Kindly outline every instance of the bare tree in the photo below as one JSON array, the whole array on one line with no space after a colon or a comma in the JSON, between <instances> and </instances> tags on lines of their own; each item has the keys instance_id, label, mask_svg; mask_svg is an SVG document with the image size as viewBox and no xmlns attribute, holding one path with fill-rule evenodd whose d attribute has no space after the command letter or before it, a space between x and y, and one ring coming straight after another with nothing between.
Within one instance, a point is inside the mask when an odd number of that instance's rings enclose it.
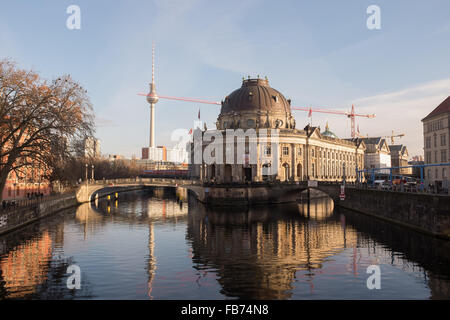
<instances>
[{"instance_id":1,"label":"bare tree","mask_svg":"<svg viewBox=\"0 0 450 320\"><path fill-rule=\"evenodd\" d=\"M85 90L68 75L63 76L49 82L40 78L38 74L32 71L19 69L16 64L8 60L2 60L0 64L0 191L4 188L9 174L13 171L18 173L31 167L40 167L45 172L50 173L56 168L75 155L76 149L80 147L79 141L83 140L86 136L92 136L94 129L94 118L90 101Z\"/></svg>"}]
</instances>

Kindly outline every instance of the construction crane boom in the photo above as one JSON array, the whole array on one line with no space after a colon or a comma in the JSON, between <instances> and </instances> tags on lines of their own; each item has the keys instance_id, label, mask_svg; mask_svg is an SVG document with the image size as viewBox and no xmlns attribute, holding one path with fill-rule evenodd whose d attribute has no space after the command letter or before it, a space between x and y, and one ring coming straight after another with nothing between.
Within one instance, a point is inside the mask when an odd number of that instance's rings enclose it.
<instances>
[{"instance_id":1,"label":"construction crane boom","mask_svg":"<svg viewBox=\"0 0 450 320\"><path fill-rule=\"evenodd\" d=\"M404 133L398 134L395 135L394 132L394 130L392 130L392 135L384 136L382 137L385 138L390 138L391 140L391 145L395 144L394 143L394 138L398 138L396 137L400 138L406 135Z\"/></svg>"},{"instance_id":2,"label":"construction crane boom","mask_svg":"<svg viewBox=\"0 0 450 320\"><path fill-rule=\"evenodd\" d=\"M354 105L352 105L352 107L351 112L342 111L327 109L312 107L291 107L292 110L308 111L311 115L313 113L311 112L326 113L331 114L344 115L351 119L351 137L354 138L357 136L355 128L355 117L375 118L376 114L361 114L355 113Z\"/></svg>"},{"instance_id":3,"label":"construction crane boom","mask_svg":"<svg viewBox=\"0 0 450 320\"><path fill-rule=\"evenodd\" d=\"M340 115L344 115L351 119L351 138L360 137L359 133L360 132L356 133L355 126L355 117L360 117L373 118L377 115L373 114L363 114L355 113L354 105L353 104L350 112L335 110L331 109L327 109L323 107L291 107L291 110L308 111L311 115L313 111L314 112L332 114ZM217 105L221 105L221 102L205 100L203 99L182 97L164 96L158 95L158 99L164 99L182 101L192 102L199 103ZM138 95L145 96L151 96L151 94L143 93L138 93Z\"/></svg>"},{"instance_id":4,"label":"construction crane boom","mask_svg":"<svg viewBox=\"0 0 450 320\"><path fill-rule=\"evenodd\" d=\"M200 103L207 104L221 105L221 102L211 101L206 100L202 99L192 98L181 97L165 96L158 95L158 98L163 99L174 100L183 101ZM149 96L149 94L143 93L138 93L138 95L145 96Z\"/></svg>"}]
</instances>

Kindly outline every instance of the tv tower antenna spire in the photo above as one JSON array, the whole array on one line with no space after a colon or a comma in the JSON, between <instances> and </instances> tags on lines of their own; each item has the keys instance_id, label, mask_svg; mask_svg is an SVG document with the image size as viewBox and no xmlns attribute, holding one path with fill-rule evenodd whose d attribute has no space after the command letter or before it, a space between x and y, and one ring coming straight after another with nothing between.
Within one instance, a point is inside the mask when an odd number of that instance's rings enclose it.
<instances>
[{"instance_id":1,"label":"tv tower antenna spire","mask_svg":"<svg viewBox=\"0 0 450 320\"><path fill-rule=\"evenodd\" d=\"M156 88L154 80L154 47L155 49L154 42L152 44L152 81L150 84L150 91L148 95L147 96L147 101L150 105L150 133L149 144L150 148L154 148L155 146L155 104L158 102L159 98L156 93Z\"/></svg>"}]
</instances>

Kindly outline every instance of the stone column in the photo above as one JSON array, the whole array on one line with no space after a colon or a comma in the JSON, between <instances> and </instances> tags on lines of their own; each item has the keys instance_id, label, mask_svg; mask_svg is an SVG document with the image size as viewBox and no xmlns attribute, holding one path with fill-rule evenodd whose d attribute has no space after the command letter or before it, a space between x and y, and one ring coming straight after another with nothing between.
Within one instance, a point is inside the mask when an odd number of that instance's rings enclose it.
<instances>
[{"instance_id":1,"label":"stone column","mask_svg":"<svg viewBox=\"0 0 450 320\"><path fill-rule=\"evenodd\" d=\"M295 160L296 155L295 154L295 146L292 142L290 146L291 150L291 166L290 164L291 170L291 175L290 180L294 181L295 179L295 172L297 168L296 169Z\"/></svg>"}]
</instances>

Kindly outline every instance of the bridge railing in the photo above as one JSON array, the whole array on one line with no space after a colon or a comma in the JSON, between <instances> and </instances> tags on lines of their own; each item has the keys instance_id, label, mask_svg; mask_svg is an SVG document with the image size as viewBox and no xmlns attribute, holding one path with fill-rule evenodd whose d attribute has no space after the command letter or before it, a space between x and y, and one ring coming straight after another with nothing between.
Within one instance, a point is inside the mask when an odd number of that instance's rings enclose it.
<instances>
[{"instance_id":1,"label":"bridge railing","mask_svg":"<svg viewBox=\"0 0 450 320\"><path fill-rule=\"evenodd\" d=\"M168 185L166 184L175 185L195 185L201 183L194 180L181 179L171 178L145 178L137 177L135 178L130 178L110 179L94 180L90 180L86 183L87 182L83 182L80 186L84 186L86 185L91 186L95 185L96 186L111 186L125 184L155 184Z\"/></svg>"},{"instance_id":2,"label":"bridge railing","mask_svg":"<svg viewBox=\"0 0 450 320\"><path fill-rule=\"evenodd\" d=\"M0 207L0 212L20 210L24 208L29 208L38 206L40 204L45 203L64 198L69 196L73 196L73 191L63 193L48 195L37 196L32 198L24 198L12 200L3 200Z\"/></svg>"},{"instance_id":3,"label":"bridge railing","mask_svg":"<svg viewBox=\"0 0 450 320\"><path fill-rule=\"evenodd\" d=\"M380 184L373 185L370 183L361 183L355 186L359 189L372 190L376 190L394 192L418 193L427 194L436 194L449 195L445 192L438 192L435 188L428 185L423 186L419 185L410 185L400 184L396 185L392 184L384 184L386 185Z\"/></svg>"},{"instance_id":4,"label":"bridge railing","mask_svg":"<svg viewBox=\"0 0 450 320\"><path fill-rule=\"evenodd\" d=\"M425 168L436 167L445 167L450 166L450 163L436 163L434 164L423 164L403 166L393 167L384 167L356 170L357 176L359 181L362 181L364 177L370 180L371 188L394 191L413 192L430 193L437 194L441 193L446 194L450 194L450 189L447 185L447 191L443 190L439 190L436 180L433 184L425 179ZM397 173L396 171L400 172L401 169L415 169L419 171L419 177L409 176L405 174ZM385 186L381 185L381 187L375 184L377 176L383 176L383 180L387 181L393 186ZM393 180L401 180L400 184L394 185ZM407 186L403 182L405 180L410 183Z\"/></svg>"}]
</instances>

